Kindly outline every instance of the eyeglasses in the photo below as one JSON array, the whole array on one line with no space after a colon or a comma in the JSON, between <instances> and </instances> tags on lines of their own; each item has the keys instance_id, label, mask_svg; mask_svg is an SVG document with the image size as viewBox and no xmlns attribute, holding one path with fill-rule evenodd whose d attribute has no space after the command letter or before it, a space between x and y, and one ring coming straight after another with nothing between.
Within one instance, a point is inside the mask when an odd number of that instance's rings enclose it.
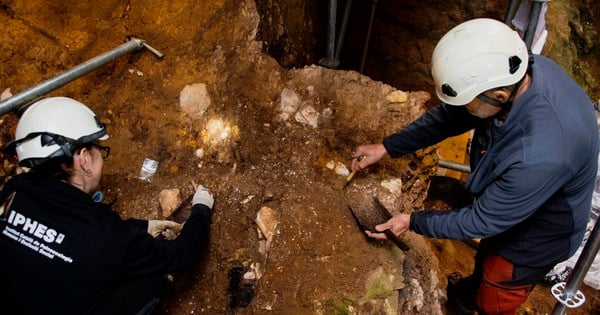
<instances>
[{"instance_id":1,"label":"eyeglasses","mask_svg":"<svg viewBox=\"0 0 600 315\"><path fill-rule=\"evenodd\" d=\"M110 147L108 146L102 146L98 144L94 143L92 145L97 148L100 152L102 156L103 159L105 159L109 157L110 153Z\"/></svg>"}]
</instances>

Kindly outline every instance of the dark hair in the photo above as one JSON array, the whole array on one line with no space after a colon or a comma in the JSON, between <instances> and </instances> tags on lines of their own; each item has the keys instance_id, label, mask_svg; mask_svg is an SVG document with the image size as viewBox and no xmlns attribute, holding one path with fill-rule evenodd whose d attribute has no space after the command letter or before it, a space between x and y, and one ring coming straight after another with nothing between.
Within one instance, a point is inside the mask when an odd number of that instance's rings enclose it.
<instances>
[{"instance_id":1,"label":"dark hair","mask_svg":"<svg viewBox=\"0 0 600 315\"><path fill-rule=\"evenodd\" d=\"M63 155L56 157L50 158L43 162L43 163L36 166L31 169L30 173L42 177L51 177L67 181L74 174L73 163L74 163L73 156L79 153L80 150L84 148L89 149L93 146L93 143L87 143L75 147L70 155Z\"/></svg>"}]
</instances>

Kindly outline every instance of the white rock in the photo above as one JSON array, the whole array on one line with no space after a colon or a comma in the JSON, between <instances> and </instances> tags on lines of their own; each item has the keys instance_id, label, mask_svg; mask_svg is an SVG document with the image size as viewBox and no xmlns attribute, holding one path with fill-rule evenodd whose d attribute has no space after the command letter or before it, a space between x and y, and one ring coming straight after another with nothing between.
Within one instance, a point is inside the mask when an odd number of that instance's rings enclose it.
<instances>
[{"instance_id":1,"label":"white rock","mask_svg":"<svg viewBox=\"0 0 600 315\"><path fill-rule=\"evenodd\" d=\"M207 89L206 84L202 83L197 83L195 84L185 86L180 93L179 97L180 105L181 109L189 116L193 119L201 119L211 103L211 99L208 93Z\"/></svg>"},{"instance_id":2,"label":"white rock","mask_svg":"<svg viewBox=\"0 0 600 315\"><path fill-rule=\"evenodd\" d=\"M348 168L342 163L340 162L336 162L335 171L336 174L343 176L349 176L350 172Z\"/></svg>"},{"instance_id":3,"label":"white rock","mask_svg":"<svg viewBox=\"0 0 600 315\"><path fill-rule=\"evenodd\" d=\"M239 203L244 204L245 204L251 201L254 197L254 195L250 195Z\"/></svg>"},{"instance_id":4,"label":"white rock","mask_svg":"<svg viewBox=\"0 0 600 315\"><path fill-rule=\"evenodd\" d=\"M327 168L330 169L334 169L334 168L336 164L337 163L333 160L330 160L326 165Z\"/></svg>"},{"instance_id":5,"label":"white rock","mask_svg":"<svg viewBox=\"0 0 600 315\"><path fill-rule=\"evenodd\" d=\"M307 106L300 111L296 113L295 118L296 121L305 125L309 125L313 127L313 128L317 128L318 124L318 120L320 115L312 106Z\"/></svg>"},{"instance_id":6,"label":"white rock","mask_svg":"<svg viewBox=\"0 0 600 315\"><path fill-rule=\"evenodd\" d=\"M162 210L162 214L165 218L172 214L172 213L182 202L180 194L180 190L175 188L176 189L168 189L162 190L159 194L159 202Z\"/></svg>"},{"instance_id":7,"label":"white rock","mask_svg":"<svg viewBox=\"0 0 600 315\"><path fill-rule=\"evenodd\" d=\"M6 88L0 95L0 101L3 101L13 96L13 95L10 88Z\"/></svg>"},{"instance_id":8,"label":"white rock","mask_svg":"<svg viewBox=\"0 0 600 315\"><path fill-rule=\"evenodd\" d=\"M298 109L301 103L301 100L297 93L293 90L288 88L284 88L280 96L281 97L280 104L280 108L281 112L279 116L284 121L288 120L291 115Z\"/></svg>"},{"instance_id":9,"label":"white rock","mask_svg":"<svg viewBox=\"0 0 600 315\"><path fill-rule=\"evenodd\" d=\"M402 181L400 178L397 178L393 179L385 180L381 182L381 186L388 189L392 194L397 195L401 194L402 190Z\"/></svg>"}]
</instances>

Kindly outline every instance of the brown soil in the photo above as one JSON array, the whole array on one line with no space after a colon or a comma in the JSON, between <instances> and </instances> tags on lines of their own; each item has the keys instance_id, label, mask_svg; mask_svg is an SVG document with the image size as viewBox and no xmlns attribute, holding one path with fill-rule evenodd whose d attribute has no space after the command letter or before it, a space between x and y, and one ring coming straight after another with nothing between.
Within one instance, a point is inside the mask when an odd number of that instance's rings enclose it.
<instances>
[{"instance_id":1,"label":"brown soil","mask_svg":"<svg viewBox=\"0 0 600 315\"><path fill-rule=\"evenodd\" d=\"M444 313L446 275L458 270L467 275L472 265L473 248L459 241L429 240L409 232L401 238L411 249L405 253L389 243L368 240L358 227L347 205L367 204L375 194L394 212L409 212L427 207L445 209L442 201L425 201L431 177L436 171L435 147L394 160L388 159L360 174L344 189L345 178L326 166L331 160L348 165L355 145L377 141L412 121L430 105L426 92L412 92L409 104L388 103L384 97L397 89L352 71L332 70L314 66L288 70L263 52L263 43L255 39L260 18L253 1L204 0L149 3L142 1L73 2L69 1L0 1L0 91L9 88L15 94L120 45L127 36L141 38L166 55L160 60L144 49L118 59L48 94L69 96L88 104L109 127L111 155L105 164L102 186L106 201L116 200L115 209L125 218L163 219L157 197L162 189L179 188L184 199L193 193L192 182L206 185L216 198L209 248L193 273L169 276L169 286L161 314L319 314ZM179 107L179 93L186 85L205 83L212 103L203 117L192 119ZM236 307L232 306L230 279L231 271L248 270L253 263L260 263L263 273L246 306L236 290ZM311 106L320 114L317 128L297 121L294 112L288 120L280 119L281 94L285 87L294 91L302 101L299 110ZM258 251L261 235L257 232L256 213L264 206L274 209L280 221L267 256ZM539 286L519 314L549 314L554 304L547 287ZM235 131L222 142L206 142L206 125L212 119L219 119ZM145 156L159 161L159 170L150 183L137 178ZM0 146L12 139L17 117L11 113L1 118ZM598 293L584 286L588 303L571 314L589 314L599 309ZM402 194L396 196L380 185L383 180L402 179ZM15 173L15 161L3 155L2 180ZM201 158L196 153L199 148L205 151Z\"/></svg>"}]
</instances>

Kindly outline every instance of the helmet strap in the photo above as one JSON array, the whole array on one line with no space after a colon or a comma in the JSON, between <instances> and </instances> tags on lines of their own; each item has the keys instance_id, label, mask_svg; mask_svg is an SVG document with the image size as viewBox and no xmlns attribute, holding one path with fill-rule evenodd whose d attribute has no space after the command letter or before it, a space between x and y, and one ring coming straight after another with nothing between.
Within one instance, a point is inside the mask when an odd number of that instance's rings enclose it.
<instances>
[{"instance_id":1,"label":"helmet strap","mask_svg":"<svg viewBox=\"0 0 600 315\"><path fill-rule=\"evenodd\" d=\"M511 107L513 103L515 92L519 89L525 78L525 76L519 80L519 81L512 86L509 96L506 102L501 102L486 95L485 96L485 92L480 94L476 96L476 98L484 102L497 107L501 107L502 109L506 109Z\"/></svg>"}]
</instances>

